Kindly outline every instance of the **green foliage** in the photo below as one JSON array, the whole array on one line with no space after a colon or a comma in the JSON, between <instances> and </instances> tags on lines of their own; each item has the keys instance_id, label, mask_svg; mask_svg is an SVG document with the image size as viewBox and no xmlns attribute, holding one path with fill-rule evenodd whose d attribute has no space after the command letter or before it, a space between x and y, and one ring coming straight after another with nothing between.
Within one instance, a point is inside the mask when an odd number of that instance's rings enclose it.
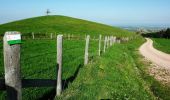
<instances>
[{"instance_id":1,"label":"green foliage","mask_svg":"<svg viewBox=\"0 0 170 100\"><path fill-rule=\"evenodd\" d=\"M167 38L165 39L170 38L170 28L165 29L167 30L162 30L158 32L153 33L141 34L145 37L156 38Z\"/></svg>"}]
</instances>

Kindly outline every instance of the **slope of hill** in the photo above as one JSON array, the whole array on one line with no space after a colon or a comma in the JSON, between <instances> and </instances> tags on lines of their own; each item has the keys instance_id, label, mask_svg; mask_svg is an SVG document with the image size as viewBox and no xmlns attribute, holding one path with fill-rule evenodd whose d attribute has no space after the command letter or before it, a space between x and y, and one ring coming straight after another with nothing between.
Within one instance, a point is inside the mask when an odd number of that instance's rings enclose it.
<instances>
[{"instance_id":1,"label":"slope of hill","mask_svg":"<svg viewBox=\"0 0 170 100\"><path fill-rule=\"evenodd\" d=\"M54 33L71 34L88 34L92 35L103 34L108 34L106 35L112 34L118 36L128 36L132 34L133 33L119 28L118 28L106 25L94 22L87 21L85 20L68 17L64 16L55 15L51 16L44 16L27 19L22 20L13 22L0 25L0 33L1 35L5 33L3 32L10 31L19 31L25 34L27 34L32 32L39 33Z\"/></svg>"},{"instance_id":2,"label":"slope of hill","mask_svg":"<svg viewBox=\"0 0 170 100\"><path fill-rule=\"evenodd\" d=\"M63 74L62 79L64 82L63 86L64 90L62 94L58 99L95 99L111 98L116 99L132 99L151 100L155 98L151 93L149 83L147 83L143 80L139 69L140 65L136 64L136 59L138 56L136 53L136 49L145 41L139 36L136 40L132 40L126 43L120 44L114 44L114 46L106 50L106 54L102 53L101 57L98 56L98 41L90 40L89 53L89 63L87 66L83 66L85 41L83 40L68 40L64 39L63 48L63 65L62 72ZM28 35L32 32L40 33L49 33L53 32L67 34L78 34L84 36L84 34L89 34L93 36L100 34L106 35L125 36L131 36L136 34L122 29L93 22L62 16L45 16L41 17L33 18L0 25L0 33L2 36L5 31L19 31L23 33L23 35ZM21 54L21 63L22 79L56 79L56 40L54 39L51 40L47 39L39 39L35 40L29 39L23 41L22 45ZM30 88L22 89L23 93L23 99L26 100L49 99L53 93L55 95L55 88L46 88L48 87L40 88ZM3 56L2 52L0 54L0 78L4 78L3 60ZM0 99L4 99L6 96L6 92L0 91ZM3 51L2 44L0 46L0 50ZM102 41L102 51L104 46ZM71 78L75 78L71 80Z\"/></svg>"}]
</instances>

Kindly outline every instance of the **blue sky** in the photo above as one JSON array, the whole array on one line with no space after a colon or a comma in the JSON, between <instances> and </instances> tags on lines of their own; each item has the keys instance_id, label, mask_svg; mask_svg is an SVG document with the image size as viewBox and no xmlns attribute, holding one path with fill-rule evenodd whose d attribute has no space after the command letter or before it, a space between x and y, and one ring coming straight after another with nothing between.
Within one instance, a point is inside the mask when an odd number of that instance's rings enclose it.
<instances>
[{"instance_id":1,"label":"blue sky","mask_svg":"<svg viewBox=\"0 0 170 100\"><path fill-rule=\"evenodd\" d=\"M112 25L121 25L125 26L127 25L134 26L139 25L158 26L156 25L165 26L170 26L170 0L0 0L0 24L16 20L32 17L45 15L45 13L46 9L50 9L53 15L63 15L68 16L85 19L95 21Z\"/></svg>"}]
</instances>

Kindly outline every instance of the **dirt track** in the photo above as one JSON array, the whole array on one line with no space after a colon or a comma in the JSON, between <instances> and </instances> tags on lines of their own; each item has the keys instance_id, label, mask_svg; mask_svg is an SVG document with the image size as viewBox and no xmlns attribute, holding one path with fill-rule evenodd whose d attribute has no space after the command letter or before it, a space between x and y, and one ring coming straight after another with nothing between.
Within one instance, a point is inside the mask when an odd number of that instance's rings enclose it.
<instances>
[{"instance_id":1,"label":"dirt track","mask_svg":"<svg viewBox=\"0 0 170 100\"><path fill-rule=\"evenodd\" d=\"M147 42L143 44L140 48L140 50L141 54L154 63L161 67L163 67L169 69L170 69L170 55L157 50L153 47L153 41L151 39L147 38Z\"/></svg>"},{"instance_id":2,"label":"dirt track","mask_svg":"<svg viewBox=\"0 0 170 100\"><path fill-rule=\"evenodd\" d=\"M146 37L147 42L146 42L141 46L139 50L142 55L148 60L152 62L155 65L153 66L149 69L150 74L156 78L158 80L168 85L170 85L170 55L160 51L156 50L153 46L153 41L151 39L147 38Z\"/></svg>"}]
</instances>

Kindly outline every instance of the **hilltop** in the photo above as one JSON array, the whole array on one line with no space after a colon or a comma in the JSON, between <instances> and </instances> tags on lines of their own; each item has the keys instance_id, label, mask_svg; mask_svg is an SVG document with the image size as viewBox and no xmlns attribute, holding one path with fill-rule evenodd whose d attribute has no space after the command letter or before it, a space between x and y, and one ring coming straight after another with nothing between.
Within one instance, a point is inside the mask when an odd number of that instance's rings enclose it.
<instances>
[{"instance_id":1,"label":"hilltop","mask_svg":"<svg viewBox=\"0 0 170 100\"><path fill-rule=\"evenodd\" d=\"M63 64L62 68L63 92L61 96L55 99L107 99L133 99L150 100L154 100L156 97L165 99L170 97L167 96L169 88L162 87L162 85L151 77L145 71L149 66L147 63L143 62L143 58L138 54L137 50L140 46L145 40L141 36L137 35L133 39L127 42L123 43L116 43L111 47L106 50L99 58L98 53L98 41L90 40L89 53L89 64L83 67L84 61L84 51L85 41L79 40L80 39L75 40L65 39L63 43ZM111 26L89 21L63 16L42 16L40 17L31 18L13 22L0 25L0 33L1 37L6 31L18 31L25 35L31 35L30 33L34 32L36 34L46 34L49 36L50 33L75 34L84 36L84 34L88 34L94 36L98 36L99 34L106 35L114 35L119 37L124 36L131 36L136 34L123 29ZM21 55L21 65L22 79L49 79L56 80L56 39L25 39L22 44ZM56 89L52 88L45 87L41 88L35 87L37 88L32 88L22 89L23 93L23 99L26 100L45 99L54 98ZM4 78L4 73L3 52L0 52L0 78ZM6 95L6 92L0 90L0 98L5 99ZM0 45L0 50L3 51L3 44ZM104 47L102 42L102 44L102 50Z\"/></svg>"},{"instance_id":2,"label":"hilltop","mask_svg":"<svg viewBox=\"0 0 170 100\"><path fill-rule=\"evenodd\" d=\"M54 15L52 16L43 16L32 18L16 21L0 25L0 33L1 35L5 33L7 31L18 31L24 33L22 34L27 34L32 32L39 33L54 33L71 34L88 34L92 35L105 34L109 35L112 34L118 36L128 36L133 34L133 33L123 29L117 27L113 27L111 26L98 23L84 20L70 17L62 16L58 15Z\"/></svg>"}]
</instances>

